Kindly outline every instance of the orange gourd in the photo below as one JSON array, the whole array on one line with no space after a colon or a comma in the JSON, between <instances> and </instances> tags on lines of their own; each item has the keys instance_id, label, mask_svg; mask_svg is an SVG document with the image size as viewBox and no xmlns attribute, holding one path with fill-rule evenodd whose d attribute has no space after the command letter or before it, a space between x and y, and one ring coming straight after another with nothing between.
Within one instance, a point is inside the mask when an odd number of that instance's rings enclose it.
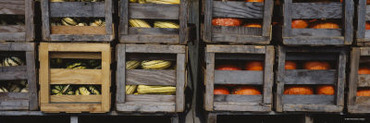
<instances>
[{"instance_id":1,"label":"orange gourd","mask_svg":"<svg viewBox=\"0 0 370 123\"><path fill-rule=\"evenodd\" d=\"M311 27L313 28L318 29L339 29L339 25L335 23L331 22L322 22L320 23L315 24Z\"/></svg>"},{"instance_id":2,"label":"orange gourd","mask_svg":"<svg viewBox=\"0 0 370 123\"><path fill-rule=\"evenodd\" d=\"M308 25L307 21L303 20L293 20L291 26L293 28L307 28L308 26Z\"/></svg>"},{"instance_id":3,"label":"orange gourd","mask_svg":"<svg viewBox=\"0 0 370 123\"><path fill-rule=\"evenodd\" d=\"M295 62L291 61L286 61L285 64L285 69L288 70L292 70L296 69L297 64Z\"/></svg>"},{"instance_id":4,"label":"orange gourd","mask_svg":"<svg viewBox=\"0 0 370 123\"><path fill-rule=\"evenodd\" d=\"M227 88L223 87L215 87L214 92L215 95L226 94L230 94L229 90Z\"/></svg>"},{"instance_id":5,"label":"orange gourd","mask_svg":"<svg viewBox=\"0 0 370 123\"><path fill-rule=\"evenodd\" d=\"M330 64L327 62L311 61L310 62L306 62L304 65L304 68L310 70L326 70L330 69Z\"/></svg>"},{"instance_id":6,"label":"orange gourd","mask_svg":"<svg viewBox=\"0 0 370 123\"><path fill-rule=\"evenodd\" d=\"M361 89L363 90L358 90L356 95L359 96L370 96L370 89Z\"/></svg>"},{"instance_id":7,"label":"orange gourd","mask_svg":"<svg viewBox=\"0 0 370 123\"><path fill-rule=\"evenodd\" d=\"M264 0L246 0L246 2L264 2Z\"/></svg>"},{"instance_id":8,"label":"orange gourd","mask_svg":"<svg viewBox=\"0 0 370 123\"><path fill-rule=\"evenodd\" d=\"M238 67L233 65L221 65L217 67L216 70L242 70Z\"/></svg>"},{"instance_id":9,"label":"orange gourd","mask_svg":"<svg viewBox=\"0 0 370 123\"><path fill-rule=\"evenodd\" d=\"M366 22L365 28L366 30L370 30L370 22Z\"/></svg>"},{"instance_id":10,"label":"orange gourd","mask_svg":"<svg viewBox=\"0 0 370 123\"><path fill-rule=\"evenodd\" d=\"M313 89L311 87L303 86L290 86L292 87L288 87L284 90L284 94L289 95L312 95L313 93Z\"/></svg>"},{"instance_id":11,"label":"orange gourd","mask_svg":"<svg viewBox=\"0 0 370 123\"><path fill-rule=\"evenodd\" d=\"M334 95L335 94L335 90L333 86L329 85L321 85L323 86L318 86L316 89L316 93L320 95Z\"/></svg>"},{"instance_id":12,"label":"orange gourd","mask_svg":"<svg viewBox=\"0 0 370 123\"><path fill-rule=\"evenodd\" d=\"M243 26L245 27L249 27L262 28L262 25L258 23L248 23Z\"/></svg>"},{"instance_id":13,"label":"orange gourd","mask_svg":"<svg viewBox=\"0 0 370 123\"><path fill-rule=\"evenodd\" d=\"M263 62L259 61L252 61L247 63L245 68L246 70L257 71L262 71L263 69Z\"/></svg>"},{"instance_id":14,"label":"orange gourd","mask_svg":"<svg viewBox=\"0 0 370 123\"><path fill-rule=\"evenodd\" d=\"M370 74L370 69L366 67L361 67L363 68L359 68L358 73L359 74Z\"/></svg>"},{"instance_id":15,"label":"orange gourd","mask_svg":"<svg viewBox=\"0 0 370 123\"><path fill-rule=\"evenodd\" d=\"M239 87L238 87L233 90L233 94L240 95L260 95L261 93L256 87L248 86L241 86Z\"/></svg>"},{"instance_id":16,"label":"orange gourd","mask_svg":"<svg viewBox=\"0 0 370 123\"><path fill-rule=\"evenodd\" d=\"M212 19L212 25L219 26L240 26L242 22L240 19L230 18L216 18Z\"/></svg>"}]
</instances>

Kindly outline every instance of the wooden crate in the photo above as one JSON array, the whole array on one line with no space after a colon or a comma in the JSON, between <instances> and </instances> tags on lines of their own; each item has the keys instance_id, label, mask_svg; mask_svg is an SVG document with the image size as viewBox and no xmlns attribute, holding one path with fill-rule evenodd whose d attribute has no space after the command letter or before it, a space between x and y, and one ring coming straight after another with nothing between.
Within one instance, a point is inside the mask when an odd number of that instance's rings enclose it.
<instances>
[{"instance_id":1,"label":"wooden crate","mask_svg":"<svg viewBox=\"0 0 370 123\"><path fill-rule=\"evenodd\" d=\"M267 112L271 111L272 105L272 99L273 73L273 67L275 56L274 46L235 45L207 45L206 50L206 57L205 84L206 89L205 92L205 109L208 111L242 111L263 112ZM224 85L228 84L249 85L261 85L262 95L214 95L214 88L215 84L219 84ZM218 61L219 60L235 60L240 63L244 60L259 60L264 61L264 71L237 70L233 71L219 70L215 70L215 67Z\"/></svg>"},{"instance_id":2,"label":"wooden crate","mask_svg":"<svg viewBox=\"0 0 370 123\"><path fill-rule=\"evenodd\" d=\"M304 112L339 112L343 111L344 103L344 90L346 75L345 75L347 55L347 48L337 47L287 47L279 46L277 51L278 61L278 65L276 73L276 79L277 89L275 101L276 109L279 112L287 111ZM335 91L334 95L285 95L284 90L286 85L300 85L311 86L326 85L330 85L334 86ZM285 70L285 60L290 61L332 61L332 68L328 70L311 70L303 69Z\"/></svg>"},{"instance_id":3,"label":"wooden crate","mask_svg":"<svg viewBox=\"0 0 370 123\"><path fill-rule=\"evenodd\" d=\"M110 90L111 78L110 74L111 52L110 44L84 43L41 43L39 49L40 73L40 77L39 81L40 85L40 107L42 112L53 113L63 112L72 113L90 112L91 113L102 113L110 111L111 100L110 102L111 97ZM61 84L99 85L101 86L101 95L50 95L50 85L57 85ZM101 59L101 69L70 69L50 68L50 58L60 58L83 59Z\"/></svg>"},{"instance_id":4,"label":"wooden crate","mask_svg":"<svg viewBox=\"0 0 370 123\"><path fill-rule=\"evenodd\" d=\"M367 5L367 0L358 0L357 9L357 22L356 39L356 44L359 46L369 46L370 42L370 31L365 29L366 21L370 21L370 5Z\"/></svg>"},{"instance_id":5,"label":"wooden crate","mask_svg":"<svg viewBox=\"0 0 370 123\"><path fill-rule=\"evenodd\" d=\"M351 45L353 40L353 26L354 8L354 4L353 0L343 0L343 3L339 2L319 3L315 2L301 3L293 3L292 0L284 0L283 7L283 19L284 23L282 29L282 43L285 45L310 45L314 46L327 45ZM311 28L299 29L295 29L291 28L293 18L294 19L342 19L342 24L340 29L317 29Z\"/></svg>"},{"instance_id":6,"label":"wooden crate","mask_svg":"<svg viewBox=\"0 0 370 123\"><path fill-rule=\"evenodd\" d=\"M0 53L4 53L11 54L16 52L20 53L25 56L25 61L26 65L22 66L0 67L0 81L19 80L27 80L28 86L28 93L15 93L11 92L5 93L0 93L0 110L37 110L38 108L37 86L36 81L35 57L35 43L21 43L10 42L6 43L0 43Z\"/></svg>"},{"instance_id":7,"label":"wooden crate","mask_svg":"<svg viewBox=\"0 0 370 123\"><path fill-rule=\"evenodd\" d=\"M119 41L122 43L155 43L178 44L185 44L192 39L188 39L192 34L190 33L191 29L194 33L193 27L187 25L188 21L188 16L189 0L180 0L180 4L147 4L133 3L129 3L129 0L120 0L119 7L120 14L119 37ZM129 27L129 19L150 19L171 20L175 20L179 22L180 29L164 28L147 28Z\"/></svg>"},{"instance_id":8,"label":"wooden crate","mask_svg":"<svg viewBox=\"0 0 370 123\"><path fill-rule=\"evenodd\" d=\"M114 27L112 19L113 11L113 5L112 0L105 0L105 2L50 2L50 0L41 0L42 20L42 30L43 40L48 41L90 41L99 42L103 41L105 42L114 40ZM52 17L100 17L105 18L106 26L99 27L89 26L53 26L49 23Z\"/></svg>"},{"instance_id":9,"label":"wooden crate","mask_svg":"<svg viewBox=\"0 0 370 123\"><path fill-rule=\"evenodd\" d=\"M117 111L124 112L138 112L143 113L166 112L172 113L179 112L183 112L185 105L185 96L184 92L186 84L187 70L186 71L187 57L187 47L183 45L159 45L137 44L118 44L116 50L117 58L116 56L117 61L116 84L117 84L116 101L116 107ZM176 95L126 95L125 90L126 85L155 85L176 86ZM160 59L167 60L176 61L176 70L152 70L136 69L126 70L126 60L144 60L146 59L151 60Z\"/></svg>"},{"instance_id":10,"label":"wooden crate","mask_svg":"<svg viewBox=\"0 0 370 123\"><path fill-rule=\"evenodd\" d=\"M0 15L23 15L25 18L24 23L25 21L25 25L12 25L0 26L0 41L24 41L22 42L29 41L33 41L35 37L34 32L34 0L1 0L0 3Z\"/></svg>"},{"instance_id":11,"label":"wooden crate","mask_svg":"<svg viewBox=\"0 0 370 123\"><path fill-rule=\"evenodd\" d=\"M369 79L368 79L370 76L367 74L358 74L359 67L361 63L367 63L369 60L369 58L366 58L370 56L370 48L368 47L353 47L351 53L350 71L348 99L347 101L348 107L348 112L351 113L370 113L370 109L369 106L370 104L368 100L370 99L369 97L365 96L358 96L356 95L358 88L367 87L369 87Z\"/></svg>"},{"instance_id":12,"label":"wooden crate","mask_svg":"<svg viewBox=\"0 0 370 123\"><path fill-rule=\"evenodd\" d=\"M273 0L266 0L262 3L258 2L232 1L227 1L225 2L221 1L207 0L202 1L204 5L203 9L204 17L204 22L202 26L202 37L205 42L210 43L218 43L225 42L229 43L248 44L269 44L271 39L272 31L272 27L271 22L272 18L273 6L274 5ZM239 26L212 26L212 20L214 17L227 18L255 19L262 19L263 21L262 28L255 28Z\"/></svg>"}]
</instances>

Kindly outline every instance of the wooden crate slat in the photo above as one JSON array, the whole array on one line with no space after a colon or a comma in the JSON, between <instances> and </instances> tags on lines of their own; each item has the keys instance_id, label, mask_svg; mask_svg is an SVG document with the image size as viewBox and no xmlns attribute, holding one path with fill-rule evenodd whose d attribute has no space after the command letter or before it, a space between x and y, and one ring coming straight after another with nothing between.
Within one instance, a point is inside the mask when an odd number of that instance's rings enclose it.
<instances>
[{"instance_id":1,"label":"wooden crate slat","mask_svg":"<svg viewBox=\"0 0 370 123\"><path fill-rule=\"evenodd\" d=\"M57 34L54 34L50 35L50 41L61 41L65 40L72 41L80 41L84 42L89 41L99 41L112 40L114 36L110 35L98 35L100 36L94 35L73 35Z\"/></svg>"},{"instance_id":2,"label":"wooden crate slat","mask_svg":"<svg viewBox=\"0 0 370 123\"><path fill-rule=\"evenodd\" d=\"M175 78L176 80L175 70L126 70L126 84L129 85L164 85L175 86L176 84Z\"/></svg>"},{"instance_id":3,"label":"wooden crate slat","mask_svg":"<svg viewBox=\"0 0 370 123\"><path fill-rule=\"evenodd\" d=\"M220 1L213 1L213 17L218 17L237 18L241 18L258 19L262 19L263 17L263 10L264 4L259 2L254 2L234 1L226 1L228 2Z\"/></svg>"},{"instance_id":4,"label":"wooden crate slat","mask_svg":"<svg viewBox=\"0 0 370 123\"><path fill-rule=\"evenodd\" d=\"M0 14L13 15L25 15L25 0L4 0L0 1Z\"/></svg>"},{"instance_id":5,"label":"wooden crate slat","mask_svg":"<svg viewBox=\"0 0 370 123\"><path fill-rule=\"evenodd\" d=\"M20 67L16 67L19 68L18 70L14 71L13 70L7 71L4 70L3 72L0 72L0 80L23 80L28 78L27 73L27 66L24 66ZM8 67L11 68L15 68L13 67ZM1 66L0 69L1 71Z\"/></svg>"},{"instance_id":6,"label":"wooden crate slat","mask_svg":"<svg viewBox=\"0 0 370 123\"><path fill-rule=\"evenodd\" d=\"M29 108L29 100L3 100L5 101L0 101L0 110L28 110Z\"/></svg>"},{"instance_id":7,"label":"wooden crate slat","mask_svg":"<svg viewBox=\"0 0 370 123\"><path fill-rule=\"evenodd\" d=\"M243 103L232 103L232 105L229 104L231 103L225 102L214 102L214 110L221 111L243 111L260 112L267 112L271 111L272 106L270 105L246 105Z\"/></svg>"},{"instance_id":8,"label":"wooden crate slat","mask_svg":"<svg viewBox=\"0 0 370 123\"><path fill-rule=\"evenodd\" d=\"M242 43L246 42L253 43L264 44L268 44L270 43L265 41L268 40L270 40L270 37L266 36L258 36L244 35L234 34L230 34L214 33L212 37L212 41L216 43L223 43L227 42L232 43Z\"/></svg>"},{"instance_id":9,"label":"wooden crate slat","mask_svg":"<svg viewBox=\"0 0 370 123\"><path fill-rule=\"evenodd\" d=\"M243 53L260 54L264 54L266 51L264 46L256 46L240 45L233 45L231 48L230 45L207 45L206 50L206 52L217 53Z\"/></svg>"},{"instance_id":10,"label":"wooden crate slat","mask_svg":"<svg viewBox=\"0 0 370 123\"><path fill-rule=\"evenodd\" d=\"M358 75L358 80L357 81L358 87L369 87L370 85L370 76L365 74L361 74L363 75Z\"/></svg>"},{"instance_id":11,"label":"wooden crate slat","mask_svg":"<svg viewBox=\"0 0 370 123\"><path fill-rule=\"evenodd\" d=\"M295 36L308 36L325 37L337 37L342 36L342 29L292 29L292 34L290 35Z\"/></svg>"},{"instance_id":12,"label":"wooden crate slat","mask_svg":"<svg viewBox=\"0 0 370 123\"><path fill-rule=\"evenodd\" d=\"M179 45L154 45L136 44L126 44L126 52L129 53L169 53L173 54L180 53L184 53L185 49L185 46Z\"/></svg>"},{"instance_id":13,"label":"wooden crate slat","mask_svg":"<svg viewBox=\"0 0 370 123\"><path fill-rule=\"evenodd\" d=\"M57 34L72 35L97 35L95 34L101 35L105 35L106 33L106 27L104 26L99 27L97 26L51 26L51 33L53 34Z\"/></svg>"},{"instance_id":14,"label":"wooden crate slat","mask_svg":"<svg viewBox=\"0 0 370 123\"><path fill-rule=\"evenodd\" d=\"M84 105L78 104L45 104L41 103L42 106L40 107L43 112L50 113L56 113L56 111L62 111L68 113L79 113L83 112L98 113L103 113L106 111L102 111L102 108L100 104L82 104ZM73 107L74 108L69 108L69 107Z\"/></svg>"},{"instance_id":15,"label":"wooden crate slat","mask_svg":"<svg viewBox=\"0 0 370 123\"><path fill-rule=\"evenodd\" d=\"M46 50L53 51L70 52L94 52L109 51L110 49L110 45L103 44L105 45L94 43L85 44L83 43L41 43L40 46L44 45L42 46L48 49ZM48 45L48 47L45 47L45 45Z\"/></svg>"},{"instance_id":16,"label":"wooden crate slat","mask_svg":"<svg viewBox=\"0 0 370 123\"><path fill-rule=\"evenodd\" d=\"M217 84L250 84L254 85L254 84L258 85L262 85L263 83L263 71L229 71L219 70L215 70L215 76L214 83Z\"/></svg>"},{"instance_id":17,"label":"wooden crate slat","mask_svg":"<svg viewBox=\"0 0 370 123\"><path fill-rule=\"evenodd\" d=\"M179 19L179 5L173 4L147 4L133 3L129 3L129 18L136 19L167 19L174 20Z\"/></svg>"},{"instance_id":18,"label":"wooden crate slat","mask_svg":"<svg viewBox=\"0 0 370 123\"><path fill-rule=\"evenodd\" d=\"M102 84L101 79L102 81L102 70L84 69L50 69L50 84Z\"/></svg>"},{"instance_id":19,"label":"wooden crate slat","mask_svg":"<svg viewBox=\"0 0 370 123\"><path fill-rule=\"evenodd\" d=\"M370 19L370 5L366 5L366 9L365 14L366 12L365 19L367 21L369 21Z\"/></svg>"},{"instance_id":20,"label":"wooden crate slat","mask_svg":"<svg viewBox=\"0 0 370 123\"><path fill-rule=\"evenodd\" d=\"M358 105L368 105L370 102L370 97L366 96L357 96L355 100L355 103Z\"/></svg>"},{"instance_id":21,"label":"wooden crate slat","mask_svg":"<svg viewBox=\"0 0 370 123\"><path fill-rule=\"evenodd\" d=\"M343 110L343 106L329 105L312 104L306 105L289 104L285 104L283 107L285 111L293 111L291 112L295 111L308 112L341 112Z\"/></svg>"},{"instance_id":22,"label":"wooden crate slat","mask_svg":"<svg viewBox=\"0 0 370 123\"><path fill-rule=\"evenodd\" d=\"M130 27L129 29L129 33L133 35L164 35L162 34L169 35L176 35L176 37L178 37L179 29L171 28L146 28L134 27Z\"/></svg>"},{"instance_id":23,"label":"wooden crate slat","mask_svg":"<svg viewBox=\"0 0 370 123\"><path fill-rule=\"evenodd\" d=\"M1 101L14 100L27 100L29 98L30 94L28 93L21 93L10 92L6 93L0 93L0 99Z\"/></svg>"},{"instance_id":24,"label":"wooden crate slat","mask_svg":"<svg viewBox=\"0 0 370 123\"><path fill-rule=\"evenodd\" d=\"M139 43L162 43L175 44L179 42L178 40L179 36L177 35L167 35L163 34L165 35L129 35L131 36L122 35L120 36L120 40L124 40L124 42L129 43L138 43L138 39L140 39Z\"/></svg>"},{"instance_id":25,"label":"wooden crate slat","mask_svg":"<svg viewBox=\"0 0 370 123\"><path fill-rule=\"evenodd\" d=\"M1 33L0 36L2 40L9 40L20 39L24 40L26 36L25 37L26 33L24 32L19 32L17 33Z\"/></svg>"},{"instance_id":26,"label":"wooden crate slat","mask_svg":"<svg viewBox=\"0 0 370 123\"><path fill-rule=\"evenodd\" d=\"M98 103L102 101L102 99L101 95L51 95L50 98L50 102L53 103L60 103L65 102L69 103L82 102L82 103L87 102L94 103Z\"/></svg>"},{"instance_id":27,"label":"wooden crate slat","mask_svg":"<svg viewBox=\"0 0 370 123\"><path fill-rule=\"evenodd\" d=\"M27 66L25 65L23 66L14 66L0 67L0 72L5 72L3 73L8 72L13 72L11 71L16 72L18 71L19 72L27 71Z\"/></svg>"},{"instance_id":28,"label":"wooden crate slat","mask_svg":"<svg viewBox=\"0 0 370 123\"><path fill-rule=\"evenodd\" d=\"M244 105L257 105L261 103L262 103L262 95L214 95L214 100L215 104L217 102L242 102L246 104Z\"/></svg>"},{"instance_id":29,"label":"wooden crate slat","mask_svg":"<svg viewBox=\"0 0 370 123\"><path fill-rule=\"evenodd\" d=\"M286 104L321 104L326 105L335 104L335 96L333 95L283 95L283 103Z\"/></svg>"},{"instance_id":30,"label":"wooden crate slat","mask_svg":"<svg viewBox=\"0 0 370 123\"><path fill-rule=\"evenodd\" d=\"M213 26L212 30L212 34L213 33L217 34L215 33L228 34L236 34L251 35L258 36L262 34L262 28L245 27L241 26Z\"/></svg>"},{"instance_id":31,"label":"wooden crate slat","mask_svg":"<svg viewBox=\"0 0 370 123\"><path fill-rule=\"evenodd\" d=\"M311 54L288 54L290 55L286 56L286 60L297 61L302 61L313 60L326 61L324 60L330 61L335 60L337 59L337 55L329 54L315 54L309 53Z\"/></svg>"},{"instance_id":32,"label":"wooden crate slat","mask_svg":"<svg viewBox=\"0 0 370 123\"><path fill-rule=\"evenodd\" d=\"M126 102L174 102L176 98L176 95L126 95Z\"/></svg>"},{"instance_id":33,"label":"wooden crate slat","mask_svg":"<svg viewBox=\"0 0 370 123\"><path fill-rule=\"evenodd\" d=\"M83 53L79 52L53 52L55 53L51 53L49 57L52 58L70 59L101 59L101 54L99 53L95 53L87 52Z\"/></svg>"},{"instance_id":34,"label":"wooden crate slat","mask_svg":"<svg viewBox=\"0 0 370 123\"><path fill-rule=\"evenodd\" d=\"M304 36L300 37L288 37L284 38L284 44L289 45L308 45L312 44L319 45L343 45L344 39L343 37L315 37Z\"/></svg>"},{"instance_id":35,"label":"wooden crate slat","mask_svg":"<svg viewBox=\"0 0 370 123\"><path fill-rule=\"evenodd\" d=\"M175 103L173 102L148 102L150 103L142 102L127 102L124 104L117 104L117 110L123 112L144 112L148 113L161 112L175 112Z\"/></svg>"},{"instance_id":36,"label":"wooden crate slat","mask_svg":"<svg viewBox=\"0 0 370 123\"><path fill-rule=\"evenodd\" d=\"M337 71L335 70L286 70L285 72L285 76L284 80L285 84L334 84L337 82L336 75Z\"/></svg>"},{"instance_id":37,"label":"wooden crate slat","mask_svg":"<svg viewBox=\"0 0 370 123\"><path fill-rule=\"evenodd\" d=\"M364 38L369 39L370 37L370 30L366 30L365 33L364 37L365 36Z\"/></svg>"},{"instance_id":38,"label":"wooden crate slat","mask_svg":"<svg viewBox=\"0 0 370 123\"><path fill-rule=\"evenodd\" d=\"M19 25L10 25L8 26L0 26L0 32L5 33L14 33L21 32L25 32L26 28L25 30L25 26Z\"/></svg>"},{"instance_id":39,"label":"wooden crate slat","mask_svg":"<svg viewBox=\"0 0 370 123\"><path fill-rule=\"evenodd\" d=\"M342 15L342 3L336 2L331 2L329 3L292 3L292 18L295 19L311 19L324 18L337 19L341 19Z\"/></svg>"},{"instance_id":40,"label":"wooden crate slat","mask_svg":"<svg viewBox=\"0 0 370 123\"><path fill-rule=\"evenodd\" d=\"M50 2L49 4L50 10L50 17L105 17L104 3L102 2Z\"/></svg>"}]
</instances>

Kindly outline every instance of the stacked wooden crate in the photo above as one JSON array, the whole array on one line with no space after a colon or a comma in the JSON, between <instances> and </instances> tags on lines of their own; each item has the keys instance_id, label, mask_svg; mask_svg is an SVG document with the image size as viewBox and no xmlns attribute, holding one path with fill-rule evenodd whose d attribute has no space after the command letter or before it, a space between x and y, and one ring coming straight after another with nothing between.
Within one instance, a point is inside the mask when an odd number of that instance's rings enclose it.
<instances>
[{"instance_id":1,"label":"stacked wooden crate","mask_svg":"<svg viewBox=\"0 0 370 123\"><path fill-rule=\"evenodd\" d=\"M224 1L204 0L203 5L204 24L202 24L202 39L207 43L205 49L205 68L204 73L205 79L204 83L205 87L204 107L209 113L209 122L217 117L218 113L225 112L229 112L230 114L244 112L268 112L272 111L273 101L273 95L272 91L273 83L273 68L275 56L274 46L270 45L272 30L271 19L272 21L273 0L266 0L262 2L234 1ZM248 22L246 25L241 25L242 21Z\"/></svg>"},{"instance_id":2,"label":"stacked wooden crate","mask_svg":"<svg viewBox=\"0 0 370 123\"><path fill-rule=\"evenodd\" d=\"M187 80L187 43L192 41L193 33L191 33L194 27L188 25L188 11L189 5L188 0L179 0L179 4L175 2L171 4L149 3L142 4L139 0L138 3L127 0L120 0L118 9L120 18L119 33L119 43L116 47L116 60L117 64L116 81L117 88L116 95L116 103L115 107L117 111L125 113L172 113L183 112L185 109L185 91ZM134 26L130 21L138 19L148 22L162 21L178 23L179 28L147 28ZM147 86L152 87L175 88L175 91L167 94L161 93L150 92L143 94L139 89ZM154 61L172 64L165 68L146 68L143 64L147 61ZM129 62L139 64L133 68ZM131 87L135 87L135 91L129 91ZM148 26L154 27L148 23Z\"/></svg>"},{"instance_id":3,"label":"stacked wooden crate","mask_svg":"<svg viewBox=\"0 0 370 123\"><path fill-rule=\"evenodd\" d=\"M37 93L35 61L36 55L34 39L34 0L2 0L0 3L0 82L1 86L0 93L0 110L38 110L38 100Z\"/></svg>"},{"instance_id":4,"label":"stacked wooden crate","mask_svg":"<svg viewBox=\"0 0 370 123\"><path fill-rule=\"evenodd\" d=\"M111 48L110 43L114 38L114 32L112 16L113 16L113 0L108 0L93 2L70 2L47 0L41 0L42 18L42 38L44 42L41 43L39 48L40 76L39 82L40 86L40 107L42 112L51 113L67 112L68 113L79 113L83 112L96 113L104 113L110 111L111 99ZM87 24L76 22L83 19L98 19L102 20L94 26ZM91 93L81 92L84 90L88 90ZM89 66L94 63L94 65Z\"/></svg>"}]
</instances>

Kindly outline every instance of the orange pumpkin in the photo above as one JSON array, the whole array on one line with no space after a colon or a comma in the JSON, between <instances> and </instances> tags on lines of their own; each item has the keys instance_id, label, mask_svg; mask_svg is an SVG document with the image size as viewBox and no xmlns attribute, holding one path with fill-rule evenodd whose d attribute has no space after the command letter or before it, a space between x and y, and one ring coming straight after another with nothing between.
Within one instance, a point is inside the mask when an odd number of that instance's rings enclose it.
<instances>
[{"instance_id":1,"label":"orange pumpkin","mask_svg":"<svg viewBox=\"0 0 370 123\"><path fill-rule=\"evenodd\" d=\"M215 87L214 89L214 93L215 95L226 94L230 94L229 90L227 88L223 87Z\"/></svg>"},{"instance_id":2,"label":"orange pumpkin","mask_svg":"<svg viewBox=\"0 0 370 123\"><path fill-rule=\"evenodd\" d=\"M316 90L316 93L320 95L334 95L335 94L335 90L333 86L329 85L321 85L323 86L318 86Z\"/></svg>"},{"instance_id":3,"label":"orange pumpkin","mask_svg":"<svg viewBox=\"0 0 370 123\"><path fill-rule=\"evenodd\" d=\"M370 30L370 22L366 22L366 23L365 27L366 25L365 29L367 30Z\"/></svg>"},{"instance_id":4,"label":"orange pumpkin","mask_svg":"<svg viewBox=\"0 0 370 123\"><path fill-rule=\"evenodd\" d=\"M264 2L264 0L246 0L246 2Z\"/></svg>"},{"instance_id":5,"label":"orange pumpkin","mask_svg":"<svg viewBox=\"0 0 370 123\"><path fill-rule=\"evenodd\" d=\"M370 96L370 89L361 89L363 90L358 90L356 95L359 96Z\"/></svg>"},{"instance_id":6,"label":"orange pumpkin","mask_svg":"<svg viewBox=\"0 0 370 123\"><path fill-rule=\"evenodd\" d=\"M303 20L293 20L291 26L293 28L307 28L308 26L308 25L307 21Z\"/></svg>"},{"instance_id":7,"label":"orange pumpkin","mask_svg":"<svg viewBox=\"0 0 370 123\"><path fill-rule=\"evenodd\" d=\"M370 69L366 67L361 67L363 68L359 68L358 73L359 74L370 74Z\"/></svg>"},{"instance_id":8,"label":"orange pumpkin","mask_svg":"<svg viewBox=\"0 0 370 123\"><path fill-rule=\"evenodd\" d=\"M259 61L250 61L252 62L248 62L246 65L246 69L245 67L246 70L257 71L262 71L263 69L263 62Z\"/></svg>"},{"instance_id":9,"label":"orange pumpkin","mask_svg":"<svg viewBox=\"0 0 370 123\"><path fill-rule=\"evenodd\" d=\"M241 86L239 87L238 87L233 90L233 94L240 95L260 95L261 93L256 87L248 86Z\"/></svg>"},{"instance_id":10,"label":"orange pumpkin","mask_svg":"<svg viewBox=\"0 0 370 123\"><path fill-rule=\"evenodd\" d=\"M258 23L248 23L243 26L245 27L249 27L262 28L262 25Z\"/></svg>"},{"instance_id":11,"label":"orange pumpkin","mask_svg":"<svg viewBox=\"0 0 370 123\"><path fill-rule=\"evenodd\" d=\"M296 69L297 64L295 62L291 61L286 61L285 64L285 69L288 70L292 70Z\"/></svg>"},{"instance_id":12,"label":"orange pumpkin","mask_svg":"<svg viewBox=\"0 0 370 123\"><path fill-rule=\"evenodd\" d=\"M335 23L331 22L322 22L320 23L315 24L311 27L313 28L318 29L339 29L339 25Z\"/></svg>"},{"instance_id":13,"label":"orange pumpkin","mask_svg":"<svg viewBox=\"0 0 370 123\"><path fill-rule=\"evenodd\" d=\"M370 4L370 0L367 0L367 4Z\"/></svg>"},{"instance_id":14,"label":"orange pumpkin","mask_svg":"<svg viewBox=\"0 0 370 123\"><path fill-rule=\"evenodd\" d=\"M216 18L212 19L212 25L219 26L240 26L242 22L240 19L230 18Z\"/></svg>"},{"instance_id":15,"label":"orange pumpkin","mask_svg":"<svg viewBox=\"0 0 370 123\"><path fill-rule=\"evenodd\" d=\"M330 69L330 64L327 62L311 61L310 62L306 62L304 65L304 68L310 70L326 70Z\"/></svg>"},{"instance_id":16,"label":"orange pumpkin","mask_svg":"<svg viewBox=\"0 0 370 123\"><path fill-rule=\"evenodd\" d=\"M216 70L242 70L238 67L233 65L221 65L217 67Z\"/></svg>"},{"instance_id":17,"label":"orange pumpkin","mask_svg":"<svg viewBox=\"0 0 370 123\"><path fill-rule=\"evenodd\" d=\"M290 86L292 87L288 87L284 90L284 94L291 95L312 95L313 93L313 89L311 87L303 86Z\"/></svg>"}]
</instances>

